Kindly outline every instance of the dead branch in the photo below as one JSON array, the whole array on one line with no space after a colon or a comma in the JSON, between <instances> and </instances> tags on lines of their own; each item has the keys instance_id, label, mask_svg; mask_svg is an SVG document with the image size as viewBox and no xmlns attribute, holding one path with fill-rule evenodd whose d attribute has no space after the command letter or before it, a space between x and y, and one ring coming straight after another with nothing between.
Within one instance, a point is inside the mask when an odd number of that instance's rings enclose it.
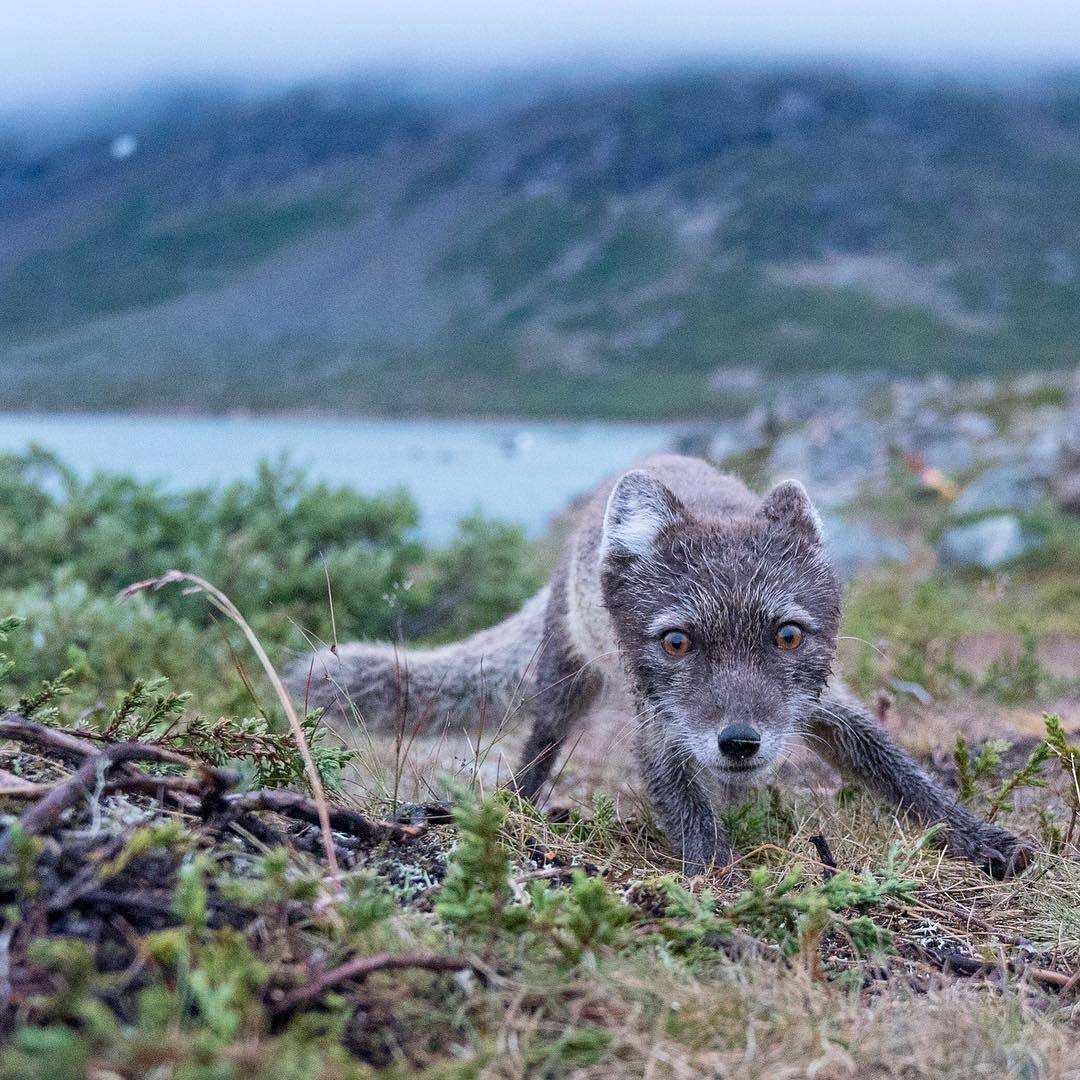
<instances>
[{"instance_id":1,"label":"dead branch","mask_svg":"<svg viewBox=\"0 0 1080 1080\"><path fill-rule=\"evenodd\" d=\"M112 744L100 749L92 748L76 771L66 780L57 785L25 811L19 820L19 827L25 835L32 836L54 828L65 811L100 784L104 788L107 774L113 769L126 763L145 762L180 765L196 770L202 774L205 790L225 790L238 782L239 777L234 771L215 768L181 754L155 745L130 742ZM37 741L42 733L33 729L42 727L22 718L22 734L33 736L25 741ZM12 834L10 828L0 839L0 858L10 850Z\"/></svg>"},{"instance_id":2,"label":"dead branch","mask_svg":"<svg viewBox=\"0 0 1080 1080\"><path fill-rule=\"evenodd\" d=\"M827 880L834 876L838 868L837 863L826 838L822 835L816 834L808 838L815 849L822 866L822 878Z\"/></svg>"},{"instance_id":3,"label":"dead branch","mask_svg":"<svg viewBox=\"0 0 1080 1080\"><path fill-rule=\"evenodd\" d=\"M297 792L285 789L263 789L255 791L225 795L219 803L228 813L237 815L253 811L269 811L316 825L320 824L319 808L314 801ZM334 830L369 843L389 839L401 841L410 841L424 834L424 827L373 820L355 811L341 808L329 808L329 824Z\"/></svg>"},{"instance_id":4,"label":"dead branch","mask_svg":"<svg viewBox=\"0 0 1080 1080\"><path fill-rule=\"evenodd\" d=\"M202 797L204 815L209 818L224 812L231 817L250 812L273 812L314 825L322 825L324 812L317 802L289 789L268 789L226 795L240 781L236 771L213 767L187 755L154 744L135 742L106 744L94 743L66 731L41 724L14 713L0 717L0 737L46 748L62 758L79 760L79 766L70 777L52 784L13 785L5 794L38 799L19 819L24 834L33 835L56 827L63 813L89 792L111 793L119 791L162 795ZM326 807L326 820L334 830L368 844L388 839L404 842L418 838L426 831L424 827L370 819L357 811ZM153 775L135 767L136 762L180 765L200 775ZM10 848L10 832L0 839L0 857Z\"/></svg>"},{"instance_id":5,"label":"dead branch","mask_svg":"<svg viewBox=\"0 0 1080 1080\"><path fill-rule=\"evenodd\" d=\"M912 942L903 943L921 959L945 973L968 976L1001 972L1014 975L1023 975L1045 985L1068 993L1076 987L1076 976L1021 963L1003 963L971 957L953 950L924 948Z\"/></svg>"},{"instance_id":6,"label":"dead branch","mask_svg":"<svg viewBox=\"0 0 1080 1080\"><path fill-rule=\"evenodd\" d=\"M35 722L17 713L8 713L0 716L0 738L35 745L49 749L64 760L80 762L89 754L99 753L100 746L62 729Z\"/></svg>"}]
</instances>

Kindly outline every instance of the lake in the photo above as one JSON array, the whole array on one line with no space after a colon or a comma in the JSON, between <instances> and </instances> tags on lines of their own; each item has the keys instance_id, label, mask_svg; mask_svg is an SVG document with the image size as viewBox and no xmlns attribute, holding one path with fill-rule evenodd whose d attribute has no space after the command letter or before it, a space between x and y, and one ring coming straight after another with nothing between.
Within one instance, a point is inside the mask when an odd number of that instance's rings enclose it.
<instances>
[{"instance_id":1,"label":"lake","mask_svg":"<svg viewBox=\"0 0 1080 1080\"><path fill-rule=\"evenodd\" d=\"M44 415L0 414L0 451L23 451L32 443L54 451L83 477L101 469L127 473L178 488L223 483L253 476L258 461L286 455L316 478L371 494L400 486L408 489L421 510L421 533L428 541L446 542L460 518L474 511L520 524L532 537L541 534L554 514L607 475L650 453L674 448L679 430L671 426L600 423L542 423L513 421L175 417L104 415Z\"/></svg>"}]
</instances>

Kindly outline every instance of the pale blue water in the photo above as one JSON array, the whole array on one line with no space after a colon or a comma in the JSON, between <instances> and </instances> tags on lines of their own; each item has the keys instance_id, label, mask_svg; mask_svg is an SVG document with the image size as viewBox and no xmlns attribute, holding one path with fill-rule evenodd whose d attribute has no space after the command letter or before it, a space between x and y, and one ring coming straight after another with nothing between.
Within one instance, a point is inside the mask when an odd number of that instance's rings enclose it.
<instances>
[{"instance_id":1,"label":"pale blue water","mask_svg":"<svg viewBox=\"0 0 1080 1080\"><path fill-rule=\"evenodd\" d=\"M450 538L457 520L475 510L522 525L532 537L543 533L551 517L605 476L629 465L644 454L673 448L677 432L671 427L591 423L353 419L349 420L35 415L0 415L0 451L22 451L32 442L53 451L84 476L99 470L123 472L178 488L252 477L259 459L275 459L285 451L293 463L307 468L314 477L369 493L405 486L420 507L422 536L438 543Z\"/></svg>"}]
</instances>

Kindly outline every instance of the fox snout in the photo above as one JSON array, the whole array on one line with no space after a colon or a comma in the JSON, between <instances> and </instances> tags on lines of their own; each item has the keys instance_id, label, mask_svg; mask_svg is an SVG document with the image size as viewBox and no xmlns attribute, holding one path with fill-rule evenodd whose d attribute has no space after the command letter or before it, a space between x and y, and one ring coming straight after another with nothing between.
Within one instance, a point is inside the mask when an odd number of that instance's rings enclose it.
<instances>
[{"instance_id":1,"label":"fox snout","mask_svg":"<svg viewBox=\"0 0 1080 1080\"><path fill-rule=\"evenodd\" d=\"M724 727L719 733L717 739L719 749L724 757L734 762L743 762L753 757L761 747L761 737L758 731L750 725L745 723L736 723Z\"/></svg>"}]
</instances>

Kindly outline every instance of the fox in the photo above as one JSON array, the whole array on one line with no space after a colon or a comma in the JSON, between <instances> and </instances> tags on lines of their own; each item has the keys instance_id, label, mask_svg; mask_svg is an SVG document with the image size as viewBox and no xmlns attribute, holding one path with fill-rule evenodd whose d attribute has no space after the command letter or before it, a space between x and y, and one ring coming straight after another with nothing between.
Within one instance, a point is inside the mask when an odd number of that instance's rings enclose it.
<instances>
[{"instance_id":1,"label":"fox","mask_svg":"<svg viewBox=\"0 0 1080 1080\"><path fill-rule=\"evenodd\" d=\"M320 650L291 664L285 678L293 693L345 721L358 717L372 729L404 722L409 731L468 725L485 713L523 714L532 725L511 784L523 798L537 799L570 735L606 690L633 704L633 743L641 781L661 830L687 876L732 866L737 857L719 816L722 809L749 798L800 741L858 785L925 824L944 826L937 836L949 855L972 861L997 879L1021 873L1033 859L1032 843L972 814L897 744L836 673L836 647L841 617L841 584L827 556L821 518L801 482L787 479L758 497L740 480L693 456L657 455L599 486L578 512L548 585L505 621L460 642L432 649L405 650L391 643L354 642Z\"/></svg>"}]
</instances>

